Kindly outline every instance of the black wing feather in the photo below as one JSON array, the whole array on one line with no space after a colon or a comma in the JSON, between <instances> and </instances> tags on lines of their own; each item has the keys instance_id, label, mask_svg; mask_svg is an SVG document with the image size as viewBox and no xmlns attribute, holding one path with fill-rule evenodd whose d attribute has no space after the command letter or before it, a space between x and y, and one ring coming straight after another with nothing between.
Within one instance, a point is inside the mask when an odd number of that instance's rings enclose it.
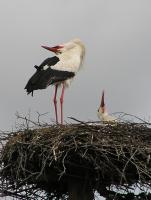
<instances>
[{"instance_id":1,"label":"black wing feather","mask_svg":"<svg viewBox=\"0 0 151 200\"><path fill-rule=\"evenodd\" d=\"M56 64L56 63L60 61L58 57L57 56L53 56L55 57L48 58L43 61L39 66L35 65L34 67L38 70L42 70L44 66L48 65L46 66L52 66Z\"/></svg>"},{"instance_id":2,"label":"black wing feather","mask_svg":"<svg viewBox=\"0 0 151 200\"><path fill-rule=\"evenodd\" d=\"M51 69L50 67L45 70L37 70L35 74L30 78L25 88L26 89L28 94L33 93L34 90L43 89L47 88L50 85L59 82L64 81L70 78L74 77L75 73L66 71L62 71Z\"/></svg>"}]
</instances>

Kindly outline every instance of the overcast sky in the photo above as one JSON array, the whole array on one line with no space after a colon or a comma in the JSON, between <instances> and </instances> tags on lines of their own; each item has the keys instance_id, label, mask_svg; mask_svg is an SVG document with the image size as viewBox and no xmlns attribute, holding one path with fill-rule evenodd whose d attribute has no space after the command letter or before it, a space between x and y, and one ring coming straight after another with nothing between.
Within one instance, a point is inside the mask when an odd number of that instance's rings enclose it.
<instances>
[{"instance_id":1,"label":"overcast sky","mask_svg":"<svg viewBox=\"0 0 151 200\"><path fill-rule=\"evenodd\" d=\"M32 119L36 117L35 112L43 113L48 112L47 120L51 119L54 120L54 113L52 100L54 91L54 87L50 87L45 90L36 91L34 97L27 96L24 88L28 80L35 71L33 65L38 65L46 58L54 55L41 48L41 45L56 45L78 37L83 41L86 47L86 55L83 69L78 74L71 86L65 93L65 99L64 110L65 120L69 121L67 117L72 116L81 120L97 120L96 112L100 101L100 95L103 88L106 92L106 101L108 109L110 113L121 111L133 114L148 120L151 114L151 93L150 89L151 81L151 4L150 0L90 0L48 0L42 1L32 0L12 0L0 0L0 51L1 55L0 62L1 71L0 76L0 112L0 130L10 130L15 124L15 113L18 112L27 115L30 109Z\"/></svg>"}]
</instances>

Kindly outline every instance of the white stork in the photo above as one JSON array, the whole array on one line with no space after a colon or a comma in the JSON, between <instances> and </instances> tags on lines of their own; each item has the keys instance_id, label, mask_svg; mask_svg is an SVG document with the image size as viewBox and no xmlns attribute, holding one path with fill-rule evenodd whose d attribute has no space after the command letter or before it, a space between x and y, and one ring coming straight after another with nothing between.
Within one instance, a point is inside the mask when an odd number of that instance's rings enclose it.
<instances>
[{"instance_id":1,"label":"white stork","mask_svg":"<svg viewBox=\"0 0 151 200\"><path fill-rule=\"evenodd\" d=\"M62 89L60 98L61 116L61 124L63 124L63 109L64 93L64 89L70 85L71 81L77 73L81 67L82 65L85 53L85 49L84 45L81 41L80 39L74 39L66 43L52 47L42 46L44 48L55 53L56 54L54 57L48 58L42 62L39 66L34 66L37 70L35 74L30 78L25 88L27 90L27 94L32 94L33 96L33 90L43 89L47 88L50 85L55 85L55 91L53 100L55 109L56 123L58 123L57 99L57 92L58 86L62 85ZM43 67L47 67L46 69Z\"/></svg>"},{"instance_id":2,"label":"white stork","mask_svg":"<svg viewBox=\"0 0 151 200\"><path fill-rule=\"evenodd\" d=\"M100 106L98 109L97 115L98 113L98 117L101 121L108 122L115 122L118 120L113 116L109 115L106 109L106 107L104 99L104 92L103 90L102 95Z\"/></svg>"}]
</instances>

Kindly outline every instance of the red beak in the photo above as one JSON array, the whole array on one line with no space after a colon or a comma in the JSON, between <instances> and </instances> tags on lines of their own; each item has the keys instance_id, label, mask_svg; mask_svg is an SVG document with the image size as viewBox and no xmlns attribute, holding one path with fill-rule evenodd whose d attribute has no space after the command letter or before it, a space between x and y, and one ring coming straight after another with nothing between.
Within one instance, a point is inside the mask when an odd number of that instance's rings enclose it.
<instances>
[{"instance_id":1,"label":"red beak","mask_svg":"<svg viewBox=\"0 0 151 200\"><path fill-rule=\"evenodd\" d=\"M102 95L101 102L100 106L103 107L105 106L104 99L104 91L103 89Z\"/></svg>"},{"instance_id":2,"label":"red beak","mask_svg":"<svg viewBox=\"0 0 151 200\"><path fill-rule=\"evenodd\" d=\"M61 48L63 48L63 46L61 46L57 45L59 46L50 47L44 46L40 46L43 47L45 49L46 49L55 53L59 53Z\"/></svg>"}]
</instances>

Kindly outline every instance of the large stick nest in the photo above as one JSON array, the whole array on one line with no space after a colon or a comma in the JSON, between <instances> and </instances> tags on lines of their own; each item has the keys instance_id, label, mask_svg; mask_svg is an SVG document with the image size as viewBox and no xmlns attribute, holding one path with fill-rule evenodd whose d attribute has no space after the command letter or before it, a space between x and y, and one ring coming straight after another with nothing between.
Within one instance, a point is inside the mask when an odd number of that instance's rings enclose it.
<instances>
[{"instance_id":1,"label":"large stick nest","mask_svg":"<svg viewBox=\"0 0 151 200\"><path fill-rule=\"evenodd\" d=\"M50 199L62 197L68 195L68 181L74 179L84 180L89 183L94 191L98 191L101 195L106 196L107 189L111 186L123 187L127 188L134 184L144 185L145 184L150 185L151 177L151 163L150 159L151 149L151 128L144 124L132 123L100 124L83 123L60 125L52 125L48 127L39 128L31 130L27 129L26 130L11 134L7 139L7 142L3 148L1 154L1 172L0 174L4 191L12 191L19 197L20 193L26 191L29 195L31 191L40 189L43 193L44 198L44 191L46 195ZM9 189L7 183L9 183Z\"/></svg>"}]
</instances>

